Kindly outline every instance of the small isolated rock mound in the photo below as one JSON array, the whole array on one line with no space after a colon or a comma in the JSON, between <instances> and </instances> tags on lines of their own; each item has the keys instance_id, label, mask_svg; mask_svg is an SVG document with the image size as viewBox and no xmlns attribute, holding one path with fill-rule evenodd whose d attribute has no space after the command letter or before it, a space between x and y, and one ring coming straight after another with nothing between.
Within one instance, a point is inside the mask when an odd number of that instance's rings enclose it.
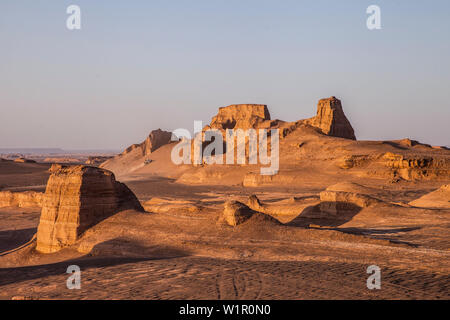
<instances>
[{"instance_id":1,"label":"small isolated rock mound","mask_svg":"<svg viewBox=\"0 0 450 320\"><path fill-rule=\"evenodd\" d=\"M0 194L0 207L13 207L26 208L41 207L43 200L43 193L39 192L29 191L24 192L20 192L2 191Z\"/></svg>"},{"instance_id":2,"label":"small isolated rock mound","mask_svg":"<svg viewBox=\"0 0 450 320\"><path fill-rule=\"evenodd\" d=\"M301 213L307 206L319 204L318 203L317 199L310 199L299 202L294 198L284 200L273 203L268 204L262 203L256 195L251 195L248 200L247 204L251 209L264 214L269 215L283 216L284 215L297 215Z\"/></svg>"},{"instance_id":3,"label":"small isolated rock mound","mask_svg":"<svg viewBox=\"0 0 450 320\"><path fill-rule=\"evenodd\" d=\"M329 187L320 193L320 211L329 213L336 214L340 211L345 211L368 207L382 203L382 201L367 194L364 194L365 191L370 191L370 188L364 187L356 184L348 183L341 183Z\"/></svg>"},{"instance_id":4,"label":"small isolated rock mound","mask_svg":"<svg viewBox=\"0 0 450 320\"><path fill-rule=\"evenodd\" d=\"M443 185L438 189L432 192L425 195L420 198L410 202L409 205L417 207L429 208L450 209L450 184L448 185Z\"/></svg>"},{"instance_id":5,"label":"small isolated rock mound","mask_svg":"<svg viewBox=\"0 0 450 320\"><path fill-rule=\"evenodd\" d=\"M69 166L53 165L50 170L51 174L46 188L37 235L37 245L36 249L40 252L47 253L55 252L66 246L73 244L84 231L106 218L122 210L130 209L143 210L138 200L125 184L116 181L113 173L103 169L81 165L77 166Z\"/></svg>"},{"instance_id":6,"label":"small isolated rock mound","mask_svg":"<svg viewBox=\"0 0 450 320\"><path fill-rule=\"evenodd\" d=\"M219 219L218 223L225 223L229 225L234 227L242 225L255 231L259 226L270 227L282 225L279 221L267 214L257 211L253 210L246 205L240 202L236 201L229 201L224 204L224 209Z\"/></svg>"},{"instance_id":7,"label":"small isolated rock mound","mask_svg":"<svg viewBox=\"0 0 450 320\"><path fill-rule=\"evenodd\" d=\"M334 97L319 100L317 114L314 118L308 119L308 124L318 128L325 134L331 136L344 138L356 140L354 130L351 125L344 113L342 107L340 100L333 96Z\"/></svg>"},{"instance_id":8,"label":"small isolated rock mound","mask_svg":"<svg viewBox=\"0 0 450 320\"><path fill-rule=\"evenodd\" d=\"M252 217L256 212L251 209L243 203L236 201L229 201L224 204L224 209L222 215L219 220L219 222L224 222L231 226L237 226L243 223Z\"/></svg>"},{"instance_id":9,"label":"small isolated rock mound","mask_svg":"<svg viewBox=\"0 0 450 320\"><path fill-rule=\"evenodd\" d=\"M156 150L162 146L167 144L171 142L172 133L158 129L152 131L149 135L145 141L140 144L134 144L127 148L122 154L126 154L136 149L140 149L143 156L149 155Z\"/></svg>"},{"instance_id":10,"label":"small isolated rock mound","mask_svg":"<svg viewBox=\"0 0 450 320\"><path fill-rule=\"evenodd\" d=\"M222 130L231 129L244 129L257 128L263 122L270 119L270 114L267 105L253 104L241 104L237 105L232 105L225 107L220 107L217 115L213 118L209 127L213 129L218 129Z\"/></svg>"},{"instance_id":11,"label":"small isolated rock mound","mask_svg":"<svg viewBox=\"0 0 450 320\"><path fill-rule=\"evenodd\" d=\"M203 207L195 201L187 200L165 199L155 197L147 201L142 204L145 210L145 211L155 213L164 213L172 211L194 213L198 213Z\"/></svg>"}]
</instances>

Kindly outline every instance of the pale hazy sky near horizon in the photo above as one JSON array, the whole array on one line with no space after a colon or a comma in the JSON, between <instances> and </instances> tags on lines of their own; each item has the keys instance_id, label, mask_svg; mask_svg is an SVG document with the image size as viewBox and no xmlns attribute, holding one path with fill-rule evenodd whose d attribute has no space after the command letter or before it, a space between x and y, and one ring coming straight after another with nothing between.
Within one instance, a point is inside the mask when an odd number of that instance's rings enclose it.
<instances>
[{"instance_id":1,"label":"pale hazy sky near horizon","mask_svg":"<svg viewBox=\"0 0 450 320\"><path fill-rule=\"evenodd\" d=\"M151 130L185 128L193 131L193 120L203 120L205 124L216 114L219 107L239 103L256 103L267 104L273 118L292 121L314 116L318 99L334 95L342 100L344 109L360 140L400 139L407 137L435 145L450 145L450 0L421 1L335 0L270 0L113 1L63 0L43 1L1 0L0 6L0 147L59 147L69 149L120 149L143 140ZM382 30L369 31L366 26L366 8L373 4L380 5ZM81 30L69 31L66 27L66 9L71 3L81 7Z\"/></svg>"}]
</instances>

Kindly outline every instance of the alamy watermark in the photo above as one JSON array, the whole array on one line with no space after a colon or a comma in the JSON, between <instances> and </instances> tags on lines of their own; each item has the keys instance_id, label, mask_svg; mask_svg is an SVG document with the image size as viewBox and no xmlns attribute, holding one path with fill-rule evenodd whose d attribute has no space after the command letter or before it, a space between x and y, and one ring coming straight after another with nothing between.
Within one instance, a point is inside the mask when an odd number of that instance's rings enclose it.
<instances>
[{"instance_id":1,"label":"alamy watermark","mask_svg":"<svg viewBox=\"0 0 450 320\"><path fill-rule=\"evenodd\" d=\"M367 274L372 274L368 277L367 282L367 287L370 291L375 289L380 290L381 288L381 270L379 266L375 265L372 265L367 268Z\"/></svg>"},{"instance_id":2,"label":"alamy watermark","mask_svg":"<svg viewBox=\"0 0 450 320\"><path fill-rule=\"evenodd\" d=\"M381 8L377 5L371 5L367 8L366 13L370 15L367 19L366 24L368 29L371 30L379 30L382 28L381 25Z\"/></svg>"},{"instance_id":3,"label":"alamy watermark","mask_svg":"<svg viewBox=\"0 0 450 320\"><path fill-rule=\"evenodd\" d=\"M274 175L278 173L279 167L279 129L227 129L223 131L215 129L202 130L202 121L194 121L194 137L191 136L189 130L180 128L173 131L172 141L178 141L181 137L181 141L172 149L171 156L172 162L177 165L184 164L190 164L199 165L204 163L209 165L213 164L242 165L249 164L254 165L259 164L267 166L259 168L261 175ZM270 146L270 155L268 150ZM268 137L268 136L270 136L270 143Z\"/></svg>"},{"instance_id":4,"label":"alamy watermark","mask_svg":"<svg viewBox=\"0 0 450 320\"><path fill-rule=\"evenodd\" d=\"M75 265L71 265L67 267L66 273L71 274L67 279L66 281L66 285L69 290L77 289L77 290L81 289L81 270L79 266Z\"/></svg>"},{"instance_id":5,"label":"alamy watermark","mask_svg":"<svg viewBox=\"0 0 450 320\"><path fill-rule=\"evenodd\" d=\"M71 5L67 7L66 12L69 16L66 21L66 25L67 29L72 30L80 30L81 28L81 10L79 6L77 5Z\"/></svg>"}]
</instances>

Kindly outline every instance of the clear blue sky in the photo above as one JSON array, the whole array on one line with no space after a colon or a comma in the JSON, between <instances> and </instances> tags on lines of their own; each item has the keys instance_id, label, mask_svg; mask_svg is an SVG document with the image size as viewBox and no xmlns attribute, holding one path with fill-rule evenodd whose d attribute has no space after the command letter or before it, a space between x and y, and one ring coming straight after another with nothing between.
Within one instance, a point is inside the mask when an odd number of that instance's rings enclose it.
<instances>
[{"instance_id":1,"label":"clear blue sky","mask_svg":"<svg viewBox=\"0 0 450 320\"><path fill-rule=\"evenodd\" d=\"M408 137L436 145L450 145L450 0L421 1L401 0L380 1L351 0L269 1L261 0L109 1L75 0L69 1L1 0L0 8L0 147L46 147L119 149L140 141L153 129L193 128L193 120L208 122L220 106L239 103L268 103L272 117L292 121L314 116L318 99L334 95L342 99L345 112L355 128L358 139L399 139ZM71 4L80 5L82 13L82 28L79 32L66 30L66 7ZM366 9L371 3L381 6L382 30L370 31L366 28Z\"/></svg>"}]
</instances>

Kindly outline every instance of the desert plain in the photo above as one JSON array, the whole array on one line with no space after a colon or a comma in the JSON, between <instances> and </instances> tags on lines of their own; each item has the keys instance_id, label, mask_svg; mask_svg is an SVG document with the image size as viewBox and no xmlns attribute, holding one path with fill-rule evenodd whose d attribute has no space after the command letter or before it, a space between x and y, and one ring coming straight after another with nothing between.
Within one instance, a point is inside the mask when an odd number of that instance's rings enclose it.
<instances>
[{"instance_id":1,"label":"desert plain","mask_svg":"<svg viewBox=\"0 0 450 320\"><path fill-rule=\"evenodd\" d=\"M154 129L144 142L133 145L115 156L74 159L72 155L42 162L22 158L0 160L0 299L353 299L450 299L450 150L445 146L433 146L403 137L390 141L360 141L344 113L344 103L334 97L319 100L316 116L291 122L270 119L270 105L236 105L220 108L206 129L215 129L222 133L229 129L277 129L279 133L279 170L274 175L261 175L261 164L176 164L171 161L172 150L180 142L172 140L172 133ZM73 290L67 288L67 267L75 264L81 268L81 288ZM367 287L368 266L378 266L381 273L381 288L372 290Z\"/></svg>"}]
</instances>

